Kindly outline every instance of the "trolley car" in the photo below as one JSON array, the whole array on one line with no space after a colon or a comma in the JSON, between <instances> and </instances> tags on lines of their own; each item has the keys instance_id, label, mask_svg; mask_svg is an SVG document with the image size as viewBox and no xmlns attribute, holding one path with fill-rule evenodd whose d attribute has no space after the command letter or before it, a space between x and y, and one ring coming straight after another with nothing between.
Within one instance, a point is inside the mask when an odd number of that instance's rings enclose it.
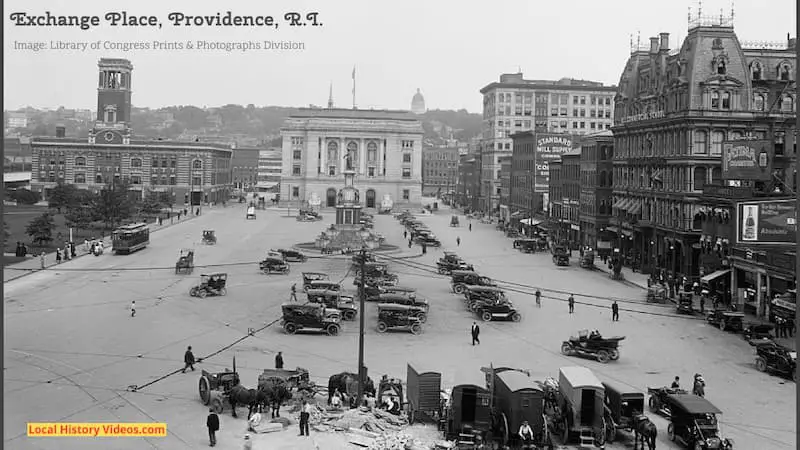
<instances>
[{"instance_id":1,"label":"trolley car","mask_svg":"<svg viewBox=\"0 0 800 450\"><path fill-rule=\"evenodd\" d=\"M142 223L121 226L114 230L112 236L112 250L117 254L128 254L145 248L149 243L149 228L147 224Z\"/></svg>"}]
</instances>

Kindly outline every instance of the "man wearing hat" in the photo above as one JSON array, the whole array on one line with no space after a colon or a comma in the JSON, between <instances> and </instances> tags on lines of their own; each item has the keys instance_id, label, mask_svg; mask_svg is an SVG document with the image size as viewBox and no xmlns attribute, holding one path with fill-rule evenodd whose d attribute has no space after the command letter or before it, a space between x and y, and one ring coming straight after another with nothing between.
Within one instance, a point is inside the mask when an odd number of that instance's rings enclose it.
<instances>
[{"instance_id":1,"label":"man wearing hat","mask_svg":"<svg viewBox=\"0 0 800 450\"><path fill-rule=\"evenodd\" d=\"M533 433L528 421L523 421L518 433L524 445L530 445L533 439Z\"/></svg>"},{"instance_id":2,"label":"man wearing hat","mask_svg":"<svg viewBox=\"0 0 800 450\"><path fill-rule=\"evenodd\" d=\"M215 434L219 429L219 419L218 415L214 412L213 408L209 408L209 414L207 418L207 426L209 434L210 446L216 446L216 438Z\"/></svg>"}]
</instances>

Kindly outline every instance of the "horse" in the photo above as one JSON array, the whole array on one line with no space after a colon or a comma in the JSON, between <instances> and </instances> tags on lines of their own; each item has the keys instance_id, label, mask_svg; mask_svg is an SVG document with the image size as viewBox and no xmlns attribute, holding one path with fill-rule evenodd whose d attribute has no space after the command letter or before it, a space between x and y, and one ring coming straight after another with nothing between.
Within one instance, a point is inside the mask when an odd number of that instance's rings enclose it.
<instances>
[{"instance_id":1,"label":"horse","mask_svg":"<svg viewBox=\"0 0 800 450\"><path fill-rule=\"evenodd\" d=\"M254 411L264 400L265 396L255 389L249 389L241 385L236 385L229 391L228 396L232 411L232 416L237 418L236 409L237 405L248 406L248 420Z\"/></svg>"},{"instance_id":2,"label":"horse","mask_svg":"<svg viewBox=\"0 0 800 450\"><path fill-rule=\"evenodd\" d=\"M343 372L338 374L333 375L329 378L328 389L328 404L330 406L333 394L337 389L342 393L346 393L353 390L348 390L348 386L357 385L358 377L356 374L349 372ZM375 386L373 380L367 376L363 392L375 394ZM357 403L361 399L356 399Z\"/></svg>"},{"instance_id":3,"label":"horse","mask_svg":"<svg viewBox=\"0 0 800 450\"><path fill-rule=\"evenodd\" d=\"M634 435L634 450L638 450L637 449L640 442L642 450L645 448L645 442L647 445L649 450L656 450L657 426L648 419L644 414L639 414L634 417L635 422L633 427Z\"/></svg>"},{"instance_id":4,"label":"horse","mask_svg":"<svg viewBox=\"0 0 800 450\"><path fill-rule=\"evenodd\" d=\"M263 405L269 407L271 412L271 417L274 418L280 417L279 410L283 403L294 398L291 392L287 387L282 384L267 384L259 387L259 392L262 396L263 402L259 402L259 406Z\"/></svg>"}]
</instances>

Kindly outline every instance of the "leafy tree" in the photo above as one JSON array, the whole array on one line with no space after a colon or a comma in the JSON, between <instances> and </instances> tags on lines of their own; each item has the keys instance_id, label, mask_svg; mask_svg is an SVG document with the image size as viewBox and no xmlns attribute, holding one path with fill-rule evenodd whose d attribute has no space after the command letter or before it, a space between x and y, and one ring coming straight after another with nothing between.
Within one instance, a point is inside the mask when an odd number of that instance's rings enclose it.
<instances>
[{"instance_id":1,"label":"leafy tree","mask_svg":"<svg viewBox=\"0 0 800 450\"><path fill-rule=\"evenodd\" d=\"M111 184L107 185L102 189L93 203L92 208L93 215L106 223L108 227L113 228L124 220L130 218L133 214L135 203L129 194L129 187L127 183L121 182Z\"/></svg>"},{"instance_id":2,"label":"leafy tree","mask_svg":"<svg viewBox=\"0 0 800 450\"><path fill-rule=\"evenodd\" d=\"M64 215L67 225L79 229L87 230L92 222L95 220L91 206L75 205L68 208Z\"/></svg>"},{"instance_id":3,"label":"leafy tree","mask_svg":"<svg viewBox=\"0 0 800 450\"><path fill-rule=\"evenodd\" d=\"M21 188L11 191L7 195L11 200L21 204L30 205L36 204L40 201L41 197L40 193Z\"/></svg>"},{"instance_id":4,"label":"leafy tree","mask_svg":"<svg viewBox=\"0 0 800 450\"><path fill-rule=\"evenodd\" d=\"M43 213L43 214L31 220L26 228L26 234L29 235L34 243L39 243L48 242L53 240L52 232L55 228L53 217L50 213Z\"/></svg>"},{"instance_id":5,"label":"leafy tree","mask_svg":"<svg viewBox=\"0 0 800 450\"><path fill-rule=\"evenodd\" d=\"M159 200L157 196L153 193L149 193L146 197L143 202L139 206L139 211L144 214L156 214L160 213L164 206Z\"/></svg>"},{"instance_id":6,"label":"leafy tree","mask_svg":"<svg viewBox=\"0 0 800 450\"><path fill-rule=\"evenodd\" d=\"M48 202L49 208L57 208L59 215L62 211L62 208L66 208L76 204L79 200L78 195L79 190L73 185L60 182L52 189Z\"/></svg>"}]
</instances>

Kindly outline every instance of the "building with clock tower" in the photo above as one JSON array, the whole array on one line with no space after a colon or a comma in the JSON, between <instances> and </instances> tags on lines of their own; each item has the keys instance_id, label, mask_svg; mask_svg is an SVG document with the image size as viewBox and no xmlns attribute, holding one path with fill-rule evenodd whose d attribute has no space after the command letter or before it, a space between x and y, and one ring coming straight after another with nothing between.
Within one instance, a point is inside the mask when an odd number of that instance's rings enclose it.
<instances>
[{"instance_id":1,"label":"building with clock tower","mask_svg":"<svg viewBox=\"0 0 800 450\"><path fill-rule=\"evenodd\" d=\"M131 119L132 79L133 65L127 59L103 58L98 63L97 112L95 125L86 138L65 137L57 130L57 136L39 136L31 139L32 162L31 189L41 193L43 199L47 199L51 189L60 183L72 184L79 188L97 192L108 184L126 182L132 191L139 191L142 197L153 194L169 205L198 205L226 200L232 189L232 170L231 159L236 145L160 140L162 139L132 140Z\"/></svg>"}]
</instances>

